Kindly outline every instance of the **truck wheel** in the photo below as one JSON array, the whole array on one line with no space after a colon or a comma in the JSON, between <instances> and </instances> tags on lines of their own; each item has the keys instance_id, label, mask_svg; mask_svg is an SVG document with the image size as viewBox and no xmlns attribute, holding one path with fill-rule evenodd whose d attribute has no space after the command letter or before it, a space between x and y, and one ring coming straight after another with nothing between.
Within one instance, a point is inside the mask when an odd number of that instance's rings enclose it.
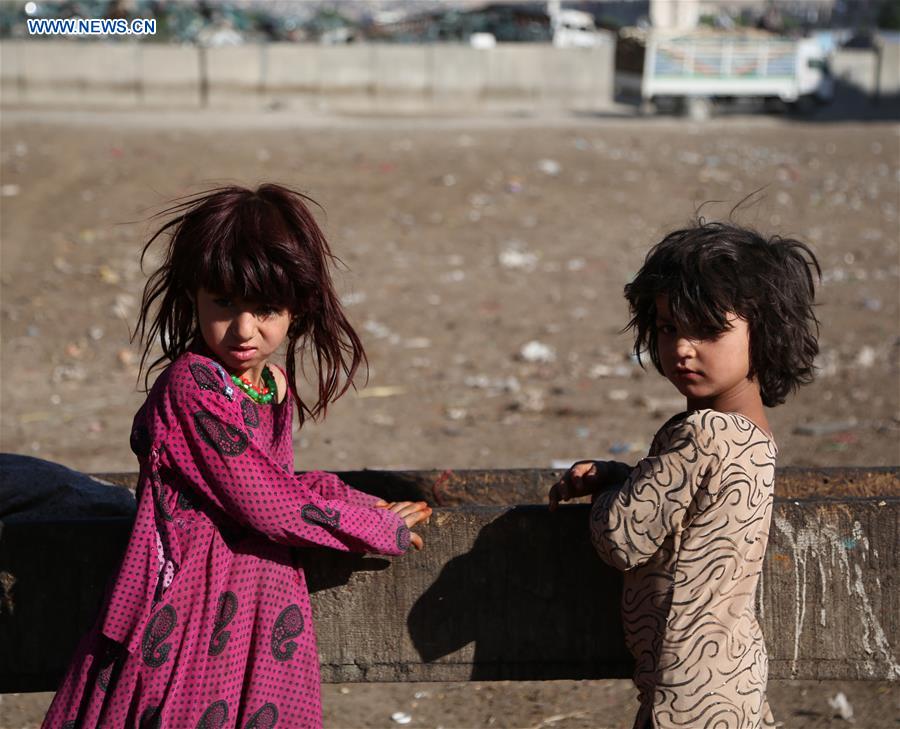
<instances>
[{"instance_id":1,"label":"truck wheel","mask_svg":"<svg viewBox=\"0 0 900 729\"><path fill-rule=\"evenodd\" d=\"M710 99L706 97L687 97L684 101L684 111L686 116L693 121L707 121L712 115L712 103Z\"/></svg>"},{"instance_id":2,"label":"truck wheel","mask_svg":"<svg viewBox=\"0 0 900 729\"><path fill-rule=\"evenodd\" d=\"M805 117L812 116L816 110L818 106L814 97L810 95L799 96L797 100L788 104L788 109L792 115Z\"/></svg>"}]
</instances>

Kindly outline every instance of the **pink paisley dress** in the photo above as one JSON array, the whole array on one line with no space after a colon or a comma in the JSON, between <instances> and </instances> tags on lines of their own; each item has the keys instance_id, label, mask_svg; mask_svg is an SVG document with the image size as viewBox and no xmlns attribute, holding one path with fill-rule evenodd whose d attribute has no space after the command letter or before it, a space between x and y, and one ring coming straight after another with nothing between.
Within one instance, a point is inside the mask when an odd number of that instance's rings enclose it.
<instances>
[{"instance_id":1,"label":"pink paisley dress","mask_svg":"<svg viewBox=\"0 0 900 729\"><path fill-rule=\"evenodd\" d=\"M408 550L410 535L402 519L390 512L372 507L377 499L349 487L332 474L321 472L293 475L292 399L289 393L280 404L258 405L232 383L228 375L201 342L172 363L158 378L134 420L130 443L140 462L137 517L120 569L109 585L96 624L81 641L42 725L44 729L188 728L193 729L300 729L321 727L319 668L309 597L302 564L310 552L295 547L324 546L346 551L399 555Z\"/></svg>"}]
</instances>

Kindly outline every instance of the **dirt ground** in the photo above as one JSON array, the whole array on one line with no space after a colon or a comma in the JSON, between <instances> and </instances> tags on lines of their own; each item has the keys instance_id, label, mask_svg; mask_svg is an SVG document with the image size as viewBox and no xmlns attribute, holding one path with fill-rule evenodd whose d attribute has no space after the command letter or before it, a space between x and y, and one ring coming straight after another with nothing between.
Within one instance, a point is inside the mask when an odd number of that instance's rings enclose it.
<instances>
[{"instance_id":1,"label":"dirt ground","mask_svg":"<svg viewBox=\"0 0 900 729\"><path fill-rule=\"evenodd\" d=\"M588 457L637 461L660 424L683 404L669 384L632 362L622 290L650 246L667 231L688 221L701 203L707 218L725 217L744 196L761 189L761 200L736 215L743 223L807 240L823 265L819 378L770 414L782 465L897 465L900 427L900 337L898 331L900 173L897 125L886 123L801 123L779 118L741 117L696 125L672 119L565 118L393 119L249 117L240 122L220 114L56 113L6 109L0 130L2 173L0 345L1 450L32 455L88 472L136 470L128 444L131 419L145 397L136 386L139 348L129 341L144 283L157 258L139 268L139 250L152 227L147 218L174 197L226 182L279 181L310 193L327 211L320 217L333 248L348 266L336 278L349 314L364 340L370 360L369 384L335 404L326 419L294 434L298 467L306 469L546 467ZM399 727L390 714L408 711L412 727L629 727L635 706L631 684L611 681L532 684L402 684L324 687L327 727ZM897 688L885 683L773 681L772 704L785 727L840 727L827 700L842 690L854 706L858 727L900 727ZM0 729L37 726L48 695L4 696L0 702Z\"/></svg>"}]
</instances>

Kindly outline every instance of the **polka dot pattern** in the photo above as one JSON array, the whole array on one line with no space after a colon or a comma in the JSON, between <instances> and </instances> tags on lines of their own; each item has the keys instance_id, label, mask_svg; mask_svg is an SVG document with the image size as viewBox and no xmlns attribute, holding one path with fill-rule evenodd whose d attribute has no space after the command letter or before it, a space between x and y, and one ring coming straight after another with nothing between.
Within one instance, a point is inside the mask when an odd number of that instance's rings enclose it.
<instances>
[{"instance_id":1,"label":"polka dot pattern","mask_svg":"<svg viewBox=\"0 0 900 729\"><path fill-rule=\"evenodd\" d=\"M409 547L409 531L394 513L374 508L377 498L352 489L332 474L317 471L295 476L291 438L292 398L258 408L242 392L222 381L218 364L193 347L161 374L135 419L131 442L140 464L137 517L121 566L109 587L95 625L81 641L42 726L47 729L69 726L200 728L276 727L286 729L321 727L318 658L306 579L291 550L316 545L347 551L399 555Z\"/></svg>"}]
</instances>

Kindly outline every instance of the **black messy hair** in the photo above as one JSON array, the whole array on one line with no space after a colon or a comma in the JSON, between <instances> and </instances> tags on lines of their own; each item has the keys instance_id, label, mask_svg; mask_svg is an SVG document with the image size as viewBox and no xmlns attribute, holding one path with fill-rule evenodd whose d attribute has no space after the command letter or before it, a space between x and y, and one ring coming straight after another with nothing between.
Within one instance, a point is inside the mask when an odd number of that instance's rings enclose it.
<instances>
[{"instance_id":1,"label":"black messy hair","mask_svg":"<svg viewBox=\"0 0 900 729\"><path fill-rule=\"evenodd\" d=\"M678 327L701 339L715 336L728 328L727 315L733 313L748 321L750 341L750 376L758 380L763 404L770 407L783 403L789 393L813 379L819 324L814 312L814 273L821 279L821 268L809 246L797 240L777 236L765 237L756 231L728 222L708 222L699 217L690 227L669 233L651 249L635 279L624 287L632 317L627 326L635 335L634 351L640 363L642 352L648 352L657 370L663 372L657 346L656 301L659 295L667 295L672 316Z\"/></svg>"}]
</instances>

